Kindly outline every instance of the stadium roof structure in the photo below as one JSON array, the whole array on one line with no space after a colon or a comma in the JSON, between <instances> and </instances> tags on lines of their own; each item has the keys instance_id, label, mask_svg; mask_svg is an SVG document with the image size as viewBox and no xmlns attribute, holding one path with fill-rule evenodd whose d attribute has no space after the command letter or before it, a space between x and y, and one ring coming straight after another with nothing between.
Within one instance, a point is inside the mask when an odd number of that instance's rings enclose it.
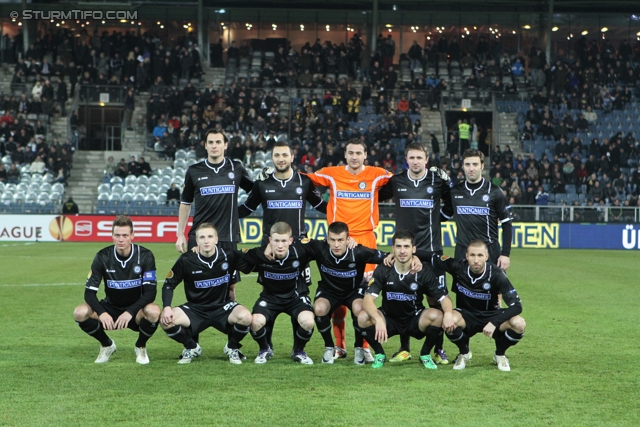
<instances>
[{"instance_id":1,"label":"stadium roof structure","mask_svg":"<svg viewBox=\"0 0 640 427\"><path fill-rule=\"evenodd\" d=\"M636 0L379 0L377 8L381 11L389 11L408 12L412 11L427 12L477 12L517 12L548 13L549 3L553 3L553 10L557 13L627 13L640 15L640 3ZM374 0L325 0L321 2L305 0L202 0L203 7L220 9L229 8L323 10L358 10L367 11L372 9ZM150 6L197 7L197 1L193 0L47 0L32 0L32 4L74 4L80 7L89 6L128 6L133 7Z\"/></svg>"}]
</instances>

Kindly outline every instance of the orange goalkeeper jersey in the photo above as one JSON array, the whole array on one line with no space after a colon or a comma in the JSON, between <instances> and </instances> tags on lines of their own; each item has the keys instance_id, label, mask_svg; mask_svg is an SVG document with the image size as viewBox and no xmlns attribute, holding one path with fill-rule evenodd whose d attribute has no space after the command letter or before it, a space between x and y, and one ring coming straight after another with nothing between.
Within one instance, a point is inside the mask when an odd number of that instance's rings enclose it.
<instances>
[{"instance_id":1,"label":"orange goalkeeper jersey","mask_svg":"<svg viewBox=\"0 0 640 427\"><path fill-rule=\"evenodd\" d=\"M389 181L393 174L379 167L365 166L363 171L355 175L350 173L347 166L324 167L315 173L308 175L315 185L330 188L330 197L327 208L327 220L330 224L336 221L345 222L349 227L349 234L355 236L372 233L379 220L378 195L378 189Z\"/></svg>"}]
</instances>

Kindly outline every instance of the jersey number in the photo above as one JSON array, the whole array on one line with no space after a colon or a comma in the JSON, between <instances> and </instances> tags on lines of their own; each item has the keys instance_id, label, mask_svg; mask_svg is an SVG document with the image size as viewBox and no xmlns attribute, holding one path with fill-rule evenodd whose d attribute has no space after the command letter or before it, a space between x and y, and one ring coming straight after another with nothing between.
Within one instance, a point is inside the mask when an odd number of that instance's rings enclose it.
<instances>
[{"instance_id":1,"label":"jersey number","mask_svg":"<svg viewBox=\"0 0 640 427\"><path fill-rule=\"evenodd\" d=\"M231 309L237 305L238 305L238 303L234 301L227 304L222 308L226 311L227 311Z\"/></svg>"},{"instance_id":2,"label":"jersey number","mask_svg":"<svg viewBox=\"0 0 640 427\"><path fill-rule=\"evenodd\" d=\"M303 303L307 305L311 306L311 301L309 297L307 296L301 296L300 298Z\"/></svg>"}]
</instances>

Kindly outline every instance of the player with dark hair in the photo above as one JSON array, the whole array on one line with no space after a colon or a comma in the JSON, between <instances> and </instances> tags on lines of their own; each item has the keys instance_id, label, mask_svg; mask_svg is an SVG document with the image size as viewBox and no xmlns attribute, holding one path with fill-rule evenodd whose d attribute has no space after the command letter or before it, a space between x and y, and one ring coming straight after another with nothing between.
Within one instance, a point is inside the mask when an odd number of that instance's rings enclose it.
<instances>
[{"instance_id":1,"label":"player with dark hair","mask_svg":"<svg viewBox=\"0 0 640 427\"><path fill-rule=\"evenodd\" d=\"M413 233L401 230L395 233L392 240L392 252L396 261L392 267L380 266L375 270L364 297L363 310L358 317L358 323L362 333L376 353L372 368L382 368L387 359L382 344L390 337L404 333L419 339L426 338L420 353L420 360L426 369L438 369L430 354L444 328L448 333L453 330L452 302L448 296L446 286L441 285L429 268L414 274L410 273L412 257L416 250ZM425 309L422 301L425 294L433 298L442 306L442 311L434 308ZM382 294L382 306L376 309L375 301Z\"/></svg>"},{"instance_id":2,"label":"player with dark hair","mask_svg":"<svg viewBox=\"0 0 640 427\"><path fill-rule=\"evenodd\" d=\"M316 186L329 187L330 197L327 208L327 220L329 224L338 221L345 222L349 227L351 237L358 243L370 248L376 248L377 244L375 235L373 231L379 222L378 191L392 177L391 173L382 168L363 165L367 155L367 145L359 139L351 139L346 146L345 157L347 162L347 166L335 166L323 168L313 174L308 175ZM335 358L346 358L347 354L345 341L347 308L343 306L335 310L332 318L334 326L333 330L336 337ZM369 264L365 271L365 280L369 279L376 265ZM365 357L368 362L372 362L373 358L369 349L364 347Z\"/></svg>"},{"instance_id":3,"label":"player with dark hair","mask_svg":"<svg viewBox=\"0 0 640 427\"><path fill-rule=\"evenodd\" d=\"M264 287L252 310L253 316L251 326L251 335L261 348L254 362L262 365L272 356L267 338L266 325L272 324L280 313L285 313L296 319L298 327L295 332L292 355L293 360L302 364L313 364L313 360L305 353L304 349L311 337L314 327L314 318L311 302L308 296L308 290L302 273L311 258L301 244L294 244L291 227L283 222L277 222L271 227L269 247L273 255L273 259L267 258L262 248L254 248L244 254L240 253L243 259L250 270L258 272L258 282ZM249 272L244 268L239 268L244 272Z\"/></svg>"},{"instance_id":4,"label":"player with dark hair","mask_svg":"<svg viewBox=\"0 0 640 427\"><path fill-rule=\"evenodd\" d=\"M378 264L383 262L387 254L380 251L359 245L352 249L348 248L349 229L346 223L340 222L334 222L328 226L328 236L326 241L310 240L305 245L305 249L314 255L321 278L315 297L314 306L317 327L325 342L325 350L321 363L333 364L334 360L334 343L331 331L331 316L336 307L345 306L350 309L355 331L354 356L354 363L358 365L365 365L365 355L363 347L363 338L357 325L357 318L362 309L362 300L366 286L363 280L364 273L367 263Z\"/></svg>"},{"instance_id":5,"label":"player with dark hair","mask_svg":"<svg viewBox=\"0 0 640 427\"><path fill-rule=\"evenodd\" d=\"M224 156L228 143L226 135L222 132L215 130L210 130L206 133L204 145L207 151L207 160L191 165L186 172L179 213L179 223L176 246L179 251L183 252L196 246L195 230L201 223L206 222L213 224L218 231L219 242L230 248L236 249L234 243L238 242L240 238L237 199L239 187L250 192L253 184L241 162L229 159ZM189 233L188 247L185 249L185 231L192 202L196 205L193 225Z\"/></svg>"},{"instance_id":6,"label":"player with dark hair","mask_svg":"<svg viewBox=\"0 0 640 427\"><path fill-rule=\"evenodd\" d=\"M161 309L154 303L156 295L156 272L155 259L151 251L132 243L134 236L133 224L130 218L125 216L117 216L113 223L112 236L114 245L106 247L95 255L85 287L84 303L74 309L74 318L82 330L100 342L101 348L95 363L106 363L117 348L115 342L108 337L105 330L120 330L128 328L140 333L135 345L136 362L140 364L148 364L149 360L146 348L146 343L156 330ZM103 278L105 286L105 299L98 300L97 293Z\"/></svg>"},{"instance_id":7,"label":"player with dark hair","mask_svg":"<svg viewBox=\"0 0 640 427\"><path fill-rule=\"evenodd\" d=\"M527 324L520 315L522 308L519 296L504 272L495 264L488 262L488 248L485 242L476 239L467 244L466 260L454 259L444 256L432 256L432 265L446 271L453 277L453 290L456 294L456 308L453 313L454 329L446 331L448 337L459 349L460 353L456 359L453 369L462 371L471 360L472 354L469 348L469 338L480 332L486 336L495 340L496 349L493 360L501 371L510 371L510 365L504 351L521 341ZM501 294L508 308L501 308L498 297Z\"/></svg>"},{"instance_id":8,"label":"player with dark hair","mask_svg":"<svg viewBox=\"0 0 640 427\"><path fill-rule=\"evenodd\" d=\"M451 188L451 196L452 210L448 208L443 208L443 214L448 217L452 212L457 226L455 256L459 260L465 259L467 246L472 240L481 240L488 243L489 262L494 263L504 271L509 268L512 233L512 219L511 208L505 195L501 189L482 177L482 171L484 167L484 154L476 149L466 149L463 154L463 168L466 179ZM502 225L502 247L498 241L498 225Z\"/></svg>"},{"instance_id":9,"label":"player with dark hair","mask_svg":"<svg viewBox=\"0 0 640 427\"><path fill-rule=\"evenodd\" d=\"M279 141L274 144L272 151L272 158L274 165L274 173L255 183L245 202L239 208L239 216L243 218L251 214L261 205L263 209L263 233L262 246L265 247L269 242L271 226L277 222L285 222L291 226L294 239L298 240L306 234L304 221L305 217L305 206L307 201L315 209L326 214L326 202L324 202L307 175L294 172L291 166L293 159L292 149L287 142Z\"/></svg>"},{"instance_id":10,"label":"player with dark hair","mask_svg":"<svg viewBox=\"0 0 640 427\"><path fill-rule=\"evenodd\" d=\"M428 167L429 158L426 146L416 141L406 146L405 155L408 169L393 176L389 182L380 191L380 198L384 200L393 197L395 209L396 230L407 230L413 233L415 237L415 245L418 250L427 251L432 254L442 255L440 211L441 207L441 199L450 205L450 192L451 182L448 175L442 169L435 167ZM398 362L411 359L409 336L400 334L401 347L391 358L389 362ZM443 348L443 338L441 335L435 349L434 361L439 364L449 364L446 353ZM442 285L446 285L446 276L444 271L435 269L434 273ZM428 298L429 307L439 308L435 300Z\"/></svg>"},{"instance_id":11,"label":"player with dark hair","mask_svg":"<svg viewBox=\"0 0 640 427\"><path fill-rule=\"evenodd\" d=\"M182 253L196 247L195 229L202 223L206 222L214 225L218 233L218 247L228 252L235 250L240 239L238 208L237 202L239 187L249 192L253 185L242 163L225 157L225 151L228 146L228 139L223 132L216 130L208 130L203 144L207 152L207 160L191 165L186 172L179 210L179 222L177 232L176 248ZM185 245L185 232L192 203L195 203L195 213L192 227L189 232L188 245ZM235 283L240 280L238 273L233 271L231 279L230 296L235 300ZM198 337L193 336L197 343Z\"/></svg>"},{"instance_id":12,"label":"player with dark hair","mask_svg":"<svg viewBox=\"0 0 640 427\"><path fill-rule=\"evenodd\" d=\"M326 214L326 203L322 199L308 176L293 171L291 166L293 159L292 149L288 143L283 141L277 141L272 150L272 158L274 165L273 174L264 176L262 180L257 180L243 205L239 207L239 218L247 217L261 205L263 210L262 228L263 232L262 247L265 248L269 243L270 231L273 224L281 221L291 225L294 241L298 241L306 235L305 224L305 206L307 201L315 209ZM303 270L307 286L311 286L311 271L307 265ZM267 325L267 334L272 356L273 356L273 346L271 336L273 325ZM293 317L294 331L298 327Z\"/></svg>"},{"instance_id":13,"label":"player with dark hair","mask_svg":"<svg viewBox=\"0 0 640 427\"><path fill-rule=\"evenodd\" d=\"M170 338L184 345L182 356L178 363L185 364L200 356L202 352L200 345L193 340L192 336L198 334L210 326L229 336L224 351L232 364L241 364L242 360L239 352L240 342L249 332L252 318L251 314L247 309L230 298L231 274L236 268L236 258L233 252L227 252L217 246L217 231L212 224L202 223L195 230L199 252L188 251L180 256L168 274L162 290L163 308L160 319L161 326ZM180 282L184 282L187 303L171 308L174 290Z\"/></svg>"}]
</instances>

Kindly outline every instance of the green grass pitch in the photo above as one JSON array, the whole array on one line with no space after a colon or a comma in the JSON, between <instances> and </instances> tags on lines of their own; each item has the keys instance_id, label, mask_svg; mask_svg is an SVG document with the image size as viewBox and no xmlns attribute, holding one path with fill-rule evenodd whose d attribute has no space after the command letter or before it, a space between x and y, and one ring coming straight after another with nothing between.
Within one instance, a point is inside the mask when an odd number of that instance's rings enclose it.
<instances>
[{"instance_id":1,"label":"green grass pitch","mask_svg":"<svg viewBox=\"0 0 640 427\"><path fill-rule=\"evenodd\" d=\"M512 372L503 374L492 364L493 342L479 334L470 341L474 359L465 371L454 372L449 365L429 372L416 360L421 343L412 340L413 360L402 364L388 364L376 372L368 366L354 366L352 360L352 329L348 329L349 358L332 365L319 364L324 344L316 332L306 350L317 363L311 367L293 363L289 357L292 335L288 316L279 317L274 334L276 356L265 365L253 364L258 346L247 336L243 348L249 359L241 366L231 366L221 352L226 338L213 329L202 334L203 357L189 365L176 365L181 347L159 330L149 343L150 365L137 366L133 350L136 334L129 331L111 332L119 348L107 365L93 364L100 345L81 331L71 318L74 307L82 302L84 282L94 255L104 244L0 244L0 299L1 303L0 374L0 426L89 426L93 425L154 426L369 426L640 426L638 399L640 379L637 312L640 301L638 252L566 250L514 250L509 276L521 297L528 327L523 342L509 350ZM178 256L172 244L148 244L155 253L159 278L164 276ZM260 290L253 277L245 277L237 289L238 301L251 308ZM397 337L385 346L389 355L398 347ZM452 358L457 353L455 346L445 340L445 347ZM182 287L176 293L175 304L184 302Z\"/></svg>"}]
</instances>

